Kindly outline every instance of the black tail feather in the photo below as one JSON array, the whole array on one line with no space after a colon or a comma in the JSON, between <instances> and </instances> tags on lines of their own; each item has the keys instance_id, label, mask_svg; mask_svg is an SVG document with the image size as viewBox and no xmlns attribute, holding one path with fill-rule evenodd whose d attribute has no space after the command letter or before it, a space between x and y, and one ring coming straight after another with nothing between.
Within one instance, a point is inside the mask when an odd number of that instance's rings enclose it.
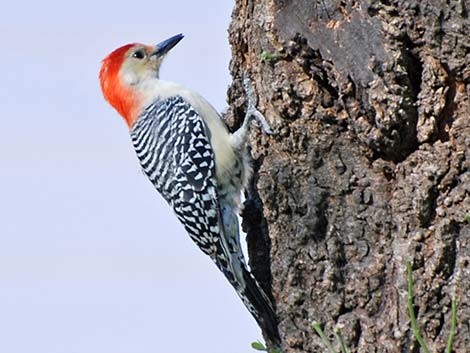
<instances>
[{"instance_id":1,"label":"black tail feather","mask_svg":"<svg viewBox=\"0 0 470 353\"><path fill-rule=\"evenodd\" d=\"M248 270L242 259L234 257L232 266L228 266L228 264L220 258L216 258L215 262L217 266L225 276L230 283L234 288L248 310L254 317L262 331L265 338L269 345L280 347L281 341L278 329L278 323L275 311L271 301L260 286L256 280Z\"/></svg>"},{"instance_id":2,"label":"black tail feather","mask_svg":"<svg viewBox=\"0 0 470 353\"><path fill-rule=\"evenodd\" d=\"M271 342L273 344L279 346L281 342L278 329L278 321L272 304L270 300L248 270L243 267L243 275L246 285L243 293L254 308L256 312L251 312L258 323L263 332Z\"/></svg>"}]
</instances>

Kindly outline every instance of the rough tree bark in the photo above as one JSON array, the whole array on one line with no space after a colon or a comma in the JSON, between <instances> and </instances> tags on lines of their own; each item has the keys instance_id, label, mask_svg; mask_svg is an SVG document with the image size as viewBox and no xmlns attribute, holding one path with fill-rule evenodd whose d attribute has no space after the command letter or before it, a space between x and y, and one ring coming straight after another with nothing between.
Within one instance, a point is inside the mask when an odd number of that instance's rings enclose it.
<instances>
[{"instance_id":1,"label":"rough tree bark","mask_svg":"<svg viewBox=\"0 0 470 353\"><path fill-rule=\"evenodd\" d=\"M343 325L342 332L353 352L418 352L417 344L412 336L406 302L406 260L412 261L415 281L415 303L422 332L432 351L443 352L449 332L451 297L456 296L458 303L458 328L454 352L470 352L470 39L469 0L358 1L302 0L238 0L229 32L233 53L231 69L234 80L229 90L229 121L234 129L243 117L245 99L241 78L245 70L249 73L259 100L258 107L266 116L275 134L268 137L255 128L251 134L252 152L256 171L244 214L244 226L247 231L252 269L265 287L271 289L279 319L284 352L323 352L324 348L311 326L313 320L320 322L331 336L334 325Z\"/></svg>"}]
</instances>

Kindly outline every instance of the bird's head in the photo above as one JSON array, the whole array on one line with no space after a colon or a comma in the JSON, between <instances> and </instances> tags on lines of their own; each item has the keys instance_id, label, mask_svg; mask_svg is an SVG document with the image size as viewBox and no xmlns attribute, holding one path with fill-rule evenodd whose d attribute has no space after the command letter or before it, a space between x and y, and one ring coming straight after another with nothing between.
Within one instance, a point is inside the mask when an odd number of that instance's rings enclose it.
<instances>
[{"instance_id":1,"label":"bird's head","mask_svg":"<svg viewBox=\"0 0 470 353\"><path fill-rule=\"evenodd\" d=\"M102 91L105 99L123 116L130 128L137 118L145 98L145 84L152 80L158 79L159 75L160 66L165 55L183 38L183 34L178 34L154 46L150 46L136 43L125 45L115 50L103 60L99 76Z\"/></svg>"}]
</instances>

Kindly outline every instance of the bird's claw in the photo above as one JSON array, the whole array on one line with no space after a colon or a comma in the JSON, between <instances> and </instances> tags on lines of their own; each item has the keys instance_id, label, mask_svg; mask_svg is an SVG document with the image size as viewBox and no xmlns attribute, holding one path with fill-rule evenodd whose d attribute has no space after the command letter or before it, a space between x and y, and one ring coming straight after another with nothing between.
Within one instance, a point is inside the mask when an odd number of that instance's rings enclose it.
<instances>
[{"instance_id":1,"label":"bird's claw","mask_svg":"<svg viewBox=\"0 0 470 353\"><path fill-rule=\"evenodd\" d=\"M243 78L243 83L244 87L248 100L248 105L246 113L246 119L252 117L256 118L257 126L261 127L265 133L270 135L274 133L273 132L270 127L266 119L262 113L255 107L254 96L253 88L250 80L247 74L245 72Z\"/></svg>"},{"instance_id":2,"label":"bird's claw","mask_svg":"<svg viewBox=\"0 0 470 353\"><path fill-rule=\"evenodd\" d=\"M252 116L256 118L256 122L255 124L259 127L261 127L264 132L269 135L273 134L273 132L264 116L260 111L253 107L251 107L246 111L247 116Z\"/></svg>"}]
</instances>

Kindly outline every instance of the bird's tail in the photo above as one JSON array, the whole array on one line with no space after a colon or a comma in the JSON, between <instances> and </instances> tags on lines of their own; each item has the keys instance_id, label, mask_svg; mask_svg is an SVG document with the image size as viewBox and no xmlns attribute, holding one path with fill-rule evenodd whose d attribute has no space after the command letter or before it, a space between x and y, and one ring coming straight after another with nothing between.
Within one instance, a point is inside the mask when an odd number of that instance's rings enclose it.
<instances>
[{"instance_id":1,"label":"bird's tail","mask_svg":"<svg viewBox=\"0 0 470 353\"><path fill-rule=\"evenodd\" d=\"M216 263L220 269L234 288L248 310L253 316L263 332L271 342L271 343L279 347L281 342L279 334L277 318L271 301L249 271L247 269L244 263L241 260L239 263L240 267L238 272L242 276L234 276L234 273L225 271L227 267L221 264Z\"/></svg>"},{"instance_id":2,"label":"bird's tail","mask_svg":"<svg viewBox=\"0 0 470 353\"><path fill-rule=\"evenodd\" d=\"M280 338L278 330L278 324L275 312L270 299L266 294L252 275L248 270L244 260L243 254L240 243L238 218L235 212L236 208L233 201L221 196L220 201L221 221L223 221L223 231L217 245L219 248L217 254L224 254L224 256L215 256L213 259L218 267L224 274L235 290L249 311L254 317L267 339L269 339L273 345L280 346Z\"/></svg>"},{"instance_id":3,"label":"bird's tail","mask_svg":"<svg viewBox=\"0 0 470 353\"><path fill-rule=\"evenodd\" d=\"M255 279L253 277L251 273L243 266L243 275L245 283L245 289L238 295L246 297L254 309L252 312L248 306L248 308L258 323L262 330L272 342L274 344L280 346L280 339L278 329L278 321L271 301Z\"/></svg>"}]
</instances>

